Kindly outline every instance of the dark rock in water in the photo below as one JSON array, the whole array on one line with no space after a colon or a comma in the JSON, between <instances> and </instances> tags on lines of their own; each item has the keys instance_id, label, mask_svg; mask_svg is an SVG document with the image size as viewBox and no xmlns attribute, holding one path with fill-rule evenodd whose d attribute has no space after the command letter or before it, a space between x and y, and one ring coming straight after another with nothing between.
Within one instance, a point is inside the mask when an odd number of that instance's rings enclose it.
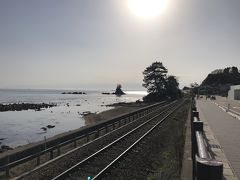
<instances>
[{"instance_id":1,"label":"dark rock in water","mask_svg":"<svg viewBox=\"0 0 240 180\"><path fill-rule=\"evenodd\" d=\"M0 141L7 139L5 138L0 138Z\"/></svg>"},{"instance_id":2,"label":"dark rock in water","mask_svg":"<svg viewBox=\"0 0 240 180\"><path fill-rule=\"evenodd\" d=\"M122 90L121 88L123 87L119 84L118 84L114 94L117 95L124 95L125 94Z\"/></svg>"},{"instance_id":3,"label":"dark rock in water","mask_svg":"<svg viewBox=\"0 0 240 180\"><path fill-rule=\"evenodd\" d=\"M86 95L86 93L84 92L78 92L74 91L76 92L64 92L60 94L82 94Z\"/></svg>"},{"instance_id":4,"label":"dark rock in water","mask_svg":"<svg viewBox=\"0 0 240 180\"><path fill-rule=\"evenodd\" d=\"M111 93L105 92L101 93L104 95L111 95Z\"/></svg>"},{"instance_id":5,"label":"dark rock in water","mask_svg":"<svg viewBox=\"0 0 240 180\"><path fill-rule=\"evenodd\" d=\"M46 127L50 129L50 128L54 128L56 126L54 125L47 125Z\"/></svg>"},{"instance_id":6,"label":"dark rock in water","mask_svg":"<svg viewBox=\"0 0 240 180\"><path fill-rule=\"evenodd\" d=\"M82 106L80 104L76 104L76 106Z\"/></svg>"},{"instance_id":7,"label":"dark rock in water","mask_svg":"<svg viewBox=\"0 0 240 180\"><path fill-rule=\"evenodd\" d=\"M47 131L47 128L45 127L41 127L42 130Z\"/></svg>"},{"instance_id":8,"label":"dark rock in water","mask_svg":"<svg viewBox=\"0 0 240 180\"><path fill-rule=\"evenodd\" d=\"M7 111L16 111L27 110L32 109L38 111L39 111L43 108L49 108L57 105L55 104L50 104L42 103L38 104L28 103L15 103L11 104L4 104L6 105L0 104L0 112Z\"/></svg>"}]
</instances>

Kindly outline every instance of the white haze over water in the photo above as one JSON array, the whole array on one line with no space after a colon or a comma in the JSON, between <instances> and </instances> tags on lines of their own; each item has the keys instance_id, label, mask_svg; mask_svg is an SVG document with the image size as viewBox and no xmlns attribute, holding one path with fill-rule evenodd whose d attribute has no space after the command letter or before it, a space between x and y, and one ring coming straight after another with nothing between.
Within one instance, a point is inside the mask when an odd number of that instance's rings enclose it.
<instances>
[{"instance_id":1,"label":"white haze over water","mask_svg":"<svg viewBox=\"0 0 240 180\"><path fill-rule=\"evenodd\" d=\"M15 103L57 103L56 107L51 108L40 111L30 110L0 112L0 139L5 139L0 141L2 143L14 147L38 141L44 139L44 135L48 138L61 133L76 129L85 125L85 121L81 114L86 111L90 111L94 113L98 113L112 108L114 107L107 107L104 105L121 102L133 102L142 98L147 93L144 91L126 91L127 94L119 97L114 95L102 95L100 91L81 91L86 93L86 95L70 94L60 94L63 92L74 92L74 90L12 90L2 90L0 92L0 103L4 104ZM45 127L48 125L55 125L55 127L44 132L40 127ZM80 107L76 105L80 103ZM69 108L67 105L69 102Z\"/></svg>"}]
</instances>

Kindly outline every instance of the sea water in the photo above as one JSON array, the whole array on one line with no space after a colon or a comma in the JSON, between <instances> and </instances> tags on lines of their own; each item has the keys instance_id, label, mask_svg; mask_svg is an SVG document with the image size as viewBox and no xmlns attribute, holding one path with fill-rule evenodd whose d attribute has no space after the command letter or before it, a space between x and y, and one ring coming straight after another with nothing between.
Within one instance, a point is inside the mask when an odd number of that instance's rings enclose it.
<instances>
[{"instance_id":1,"label":"sea water","mask_svg":"<svg viewBox=\"0 0 240 180\"><path fill-rule=\"evenodd\" d=\"M146 93L145 91L126 91L126 95L121 96L111 95L103 95L101 91L76 91L79 92L84 92L87 94L60 94L63 92L75 92L72 90L25 90L3 89L0 92L0 103L4 104L15 103L54 103L58 106L38 111L32 110L14 111L0 112L0 145L7 145L11 147L15 147L42 140L46 137L48 138L61 133L76 129L85 125L85 121L82 115L83 112L88 111L93 113L97 113L114 108L105 105L122 102L133 102L137 100L141 100ZM48 131L44 131L40 128L48 125L52 125L56 127L46 130Z\"/></svg>"}]
</instances>

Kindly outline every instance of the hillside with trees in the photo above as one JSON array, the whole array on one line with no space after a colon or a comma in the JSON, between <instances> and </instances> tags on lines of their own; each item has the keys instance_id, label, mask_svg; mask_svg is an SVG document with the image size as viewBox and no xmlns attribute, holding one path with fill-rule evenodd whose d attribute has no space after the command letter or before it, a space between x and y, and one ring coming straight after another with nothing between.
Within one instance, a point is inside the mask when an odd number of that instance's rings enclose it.
<instances>
[{"instance_id":1,"label":"hillside with trees","mask_svg":"<svg viewBox=\"0 0 240 180\"><path fill-rule=\"evenodd\" d=\"M201 94L217 94L225 96L227 96L228 90L229 90L231 85L239 85L240 83L240 74L238 68L233 66L234 67L228 67L223 69L219 69L215 70L212 72L207 76L199 87L199 91L197 91Z\"/></svg>"},{"instance_id":2,"label":"hillside with trees","mask_svg":"<svg viewBox=\"0 0 240 180\"><path fill-rule=\"evenodd\" d=\"M229 84L234 85L240 84L240 75L239 71L237 67L228 67L222 70L216 70L209 74L206 78L202 83L203 86L209 85L210 86L216 86Z\"/></svg>"}]
</instances>

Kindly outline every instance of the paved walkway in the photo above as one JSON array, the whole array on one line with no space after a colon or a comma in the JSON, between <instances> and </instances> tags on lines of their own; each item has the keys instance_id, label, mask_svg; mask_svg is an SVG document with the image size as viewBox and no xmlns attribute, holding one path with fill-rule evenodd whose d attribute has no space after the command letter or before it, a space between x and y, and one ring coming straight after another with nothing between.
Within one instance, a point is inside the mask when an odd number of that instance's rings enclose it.
<instances>
[{"instance_id":1,"label":"paved walkway","mask_svg":"<svg viewBox=\"0 0 240 180\"><path fill-rule=\"evenodd\" d=\"M214 101L206 100L197 100L197 106L199 113L200 118L204 123L204 129L208 138L209 142L215 144L220 144L220 148L215 148L218 146L213 146L212 149L216 156L220 157L224 164L224 175L225 179L237 179L236 176L240 179L240 120L237 118L235 118L226 112L220 107L215 104ZM233 173L232 171L233 168Z\"/></svg>"}]
</instances>

